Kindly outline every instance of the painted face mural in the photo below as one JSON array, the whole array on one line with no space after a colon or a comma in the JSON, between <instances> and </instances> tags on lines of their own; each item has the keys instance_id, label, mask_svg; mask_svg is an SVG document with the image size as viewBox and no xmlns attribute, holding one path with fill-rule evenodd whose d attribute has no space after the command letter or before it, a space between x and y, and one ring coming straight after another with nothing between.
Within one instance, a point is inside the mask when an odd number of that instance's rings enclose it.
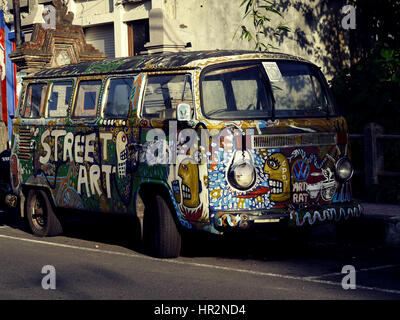
<instances>
[{"instance_id":1,"label":"painted face mural","mask_svg":"<svg viewBox=\"0 0 400 320\"><path fill-rule=\"evenodd\" d=\"M289 200L290 196L290 181L289 166L288 161L285 156L281 153L274 153L268 157L265 163L264 168L265 173L269 174L269 184L271 192L270 200L278 202Z\"/></svg>"},{"instance_id":2,"label":"painted face mural","mask_svg":"<svg viewBox=\"0 0 400 320\"><path fill-rule=\"evenodd\" d=\"M320 195L320 191L322 186L322 173L320 172L312 172L309 179L308 178L308 182L306 185L306 190L308 194L311 201L315 201L318 200L318 196Z\"/></svg>"},{"instance_id":3,"label":"painted face mural","mask_svg":"<svg viewBox=\"0 0 400 320\"><path fill-rule=\"evenodd\" d=\"M325 169L327 170L322 170L323 175L326 179L322 182L321 195L322 199L326 201L331 201L335 195L337 184L334 178L334 174L330 168Z\"/></svg>"},{"instance_id":4,"label":"painted face mural","mask_svg":"<svg viewBox=\"0 0 400 320\"><path fill-rule=\"evenodd\" d=\"M295 149L289 158L291 161L291 176L293 180L293 202L296 203L317 202L321 200L326 201L331 201L335 195L336 187L336 182L334 178L334 164L328 161L329 157L318 155L318 153L313 150L307 153L305 150L299 149Z\"/></svg>"},{"instance_id":5,"label":"painted face mural","mask_svg":"<svg viewBox=\"0 0 400 320\"><path fill-rule=\"evenodd\" d=\"M200 189L199 182L199 172L198 165L191 163L188 161L182 161L179 167L178 172L178 176L182 178L182 183L181 185L183 202L184 206L192 208L198 207L200 203L199 193Z\"/></svg>"},{"instance_id":6,"label":"painted face mural","mask_svg":"<svg viewBox=\"0 0 400 320\"><path fill-rule=\"evenodd\" d=\"M127 147L126 149L127 142L127 138L125 133L121 131L120 131L117 136L116 141L117 163L118 161L118 177L125 177L126 175L126 171L127 151Z\"/></svg>"}]
</instances>

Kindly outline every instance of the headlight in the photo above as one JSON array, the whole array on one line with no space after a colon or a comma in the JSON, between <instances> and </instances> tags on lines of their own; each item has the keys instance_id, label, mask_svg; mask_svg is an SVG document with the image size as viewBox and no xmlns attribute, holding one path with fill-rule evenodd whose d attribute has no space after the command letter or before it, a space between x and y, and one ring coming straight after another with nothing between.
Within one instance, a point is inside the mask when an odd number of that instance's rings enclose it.
<instances>
[{"instance_id":1,"label":"headlight","mask_svg":"<svg viewBox=\"0 0 400 320\"><path fill-rule=\"evenodd\" d=\"M242 162L240 163L232 166L229 170L228 175L228 179L232 186L240 190L246 190L250 188L254 185L255 181L255 170L253 166L247 162Z\"/></svg>"},{"instance_id":2,"label":"headlight","mask_svg":"<svg viewBox=\"0 0 400 320\"><path fill-rule=\"evenodd\" d=\"M344 182L348 181L352 177L354 170L351 161L346 157L342 157L337 161L336 166L336 174L337 178L340 182Z\"/></svg>"}]
</instances>

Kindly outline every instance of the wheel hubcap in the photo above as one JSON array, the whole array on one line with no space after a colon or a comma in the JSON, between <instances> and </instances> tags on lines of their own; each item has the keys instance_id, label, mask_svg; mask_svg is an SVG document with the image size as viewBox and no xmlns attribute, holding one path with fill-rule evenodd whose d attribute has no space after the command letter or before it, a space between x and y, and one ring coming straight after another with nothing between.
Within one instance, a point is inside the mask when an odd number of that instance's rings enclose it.
<instances>
[{"instance_id":1,"label":"wheel hubcap","mask_svg":"<svg viewBox=\"0 0 400 320\"><path fill-rule=\"evenodd\" d=\"M44 228L46 223L45 206L43 199L40 196L36 195L32 202L31 210L32 220L32 221L35 226L35 227L40 229Z\"/></svg>"}]
</instances>

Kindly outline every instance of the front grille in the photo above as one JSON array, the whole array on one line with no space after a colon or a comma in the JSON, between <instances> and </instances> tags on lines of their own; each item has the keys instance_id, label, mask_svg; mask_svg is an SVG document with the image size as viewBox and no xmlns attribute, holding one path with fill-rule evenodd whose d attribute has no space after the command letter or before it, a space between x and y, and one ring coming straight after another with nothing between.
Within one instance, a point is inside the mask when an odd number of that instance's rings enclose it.
<instances>
[{"instance_id":1,"label":"front grille","mask_svg":"<svg viewBox=\"0 0 400 320\"><path fill-rule=\"evenodd\" d=\"M336 133L305 133L301 134L288 134L260 135L252 136L252 149L269 148L296 147L312 146L335 145L337 144L337 140Z\"/></svg>"},{"instance_id":2,"label":"front grille","mask_svg":"<svg viewBox=\"0 0 400 320\"><path fill-rule=\"evenodd\" d=\"M32 152L34 148L32 144L32 138L33 134L30 128L19 128L19 140L18 144L17 155L19 159L29 160L32 156Z\"/></svg>"}]
</instances>

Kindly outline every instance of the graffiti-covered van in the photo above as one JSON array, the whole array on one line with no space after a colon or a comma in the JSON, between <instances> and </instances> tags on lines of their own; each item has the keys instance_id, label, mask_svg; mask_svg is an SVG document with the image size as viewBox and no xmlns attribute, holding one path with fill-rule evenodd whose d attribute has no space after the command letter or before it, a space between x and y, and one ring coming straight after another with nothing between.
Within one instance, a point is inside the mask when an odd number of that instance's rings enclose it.
<instances>
[{"instance_id":1,"label":"graffiti-covered van","mask_svg":"<svg viewBox=\"0 0 400 320\"><path fill-rule=\"evenodd\" d=\"M352 200L350 180L353 174L346 122L338 112L325 79L318 67L307 61L287 54L240 51L206 51L130 57L88 62L56 68L44 69L24 79L21 101L13 123L12 151L10 160L12 189L21 199L21 215L26 217L34 234L40 236L57 235L63 231L57 215L58 208L88 211L95 217L97 212L134 215L141 224L144 244L150 254L161 257L177 257L180 253L182 231L201 230L217 234L237 230L266 230L274 226L301 228L327 222L334 222L360 216L363 208Z\"/></svg>"}]
</instances>

